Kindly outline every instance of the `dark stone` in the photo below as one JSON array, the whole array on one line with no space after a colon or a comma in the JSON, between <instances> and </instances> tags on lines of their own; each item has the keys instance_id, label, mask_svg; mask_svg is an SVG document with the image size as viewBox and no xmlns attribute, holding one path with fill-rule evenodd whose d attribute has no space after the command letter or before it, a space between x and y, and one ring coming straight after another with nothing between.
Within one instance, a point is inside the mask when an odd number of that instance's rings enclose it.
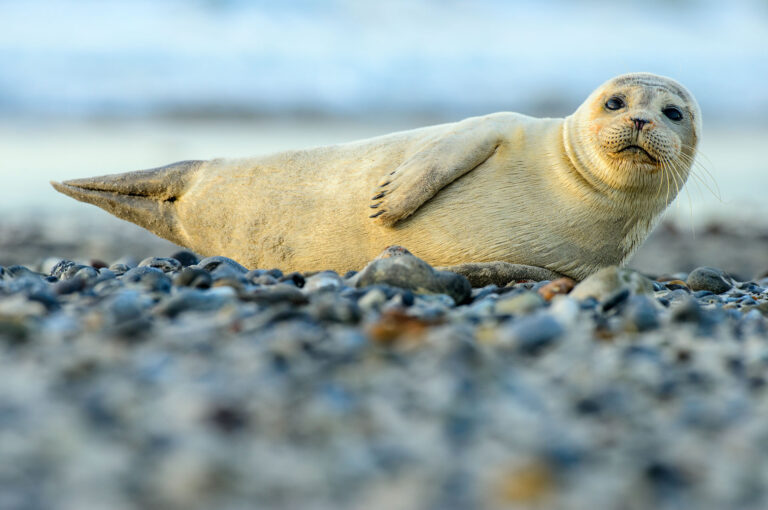
<instances>
[{"instance_id":1,"label":"dark stone","mask_svg":"<svg viewBox=\"0 0 768 510\"><path fill-rule=\"evenodd\" d=\"M618 307L624 303L629 297L631 293L629 288L622 288L608 297L601 305L601 309L604 313Z\"/></svg>"},{"instance_id":2,"label":"dark stone","mask_svg":"<svg viewBox=\"0 0 768 510\"><path fill-rule=\"evenodd\" d=\"M305 282L305 278L301 273L297 272L294 272L284 275L277 280L280 282L288 282L294 284L298 288L303 288Z\"/></svg>"},{"instance_id":3,"label":"dark stone","mask_svg":"<svg viewBox=\"0 0 768 510\"><path fill-rule=\"evenodd\" d=\"M173 282L174 285L182 287L191 287L203 289L210 288L213 280L209 272L195 267L184 267L181 271L174 275Z\"/></svg>"},{"instance_id":4,"label":"dark stone","mask_svg":"<svg viewBox=\"0 0 768 510\"><path fill-rule=\"evenodd\" d=\"M244 410L237 406L231 405L220 405L213 408L209 414L207 420L210 424L223 433L230 434L237 432L247 427L249 423L249 419Z\"/></svg>"},{"instance_id":5,"label":"dark stone","mask_svg":"<svg viewBox=\"0 0 768 510\"><path fill-rule=\"evenodd\" d=\"M692 271L688 276L687 283L691 290L698 291L703 290L707 290L717 294L721 294L729 290L734 286L731 282L727 280L725 274L719 269L708 267L699 267Z\"/></svg>"},{"instance_id":6,"label":"dark stone","mask_svg":"<svg viewBox=\"0 0 768 510\"><path fill-rule=\"evenodd\" d=\"M199 262L199 258L193 253L189 251L185 250L181 250L171 255L171 258L176 259L180 263L182 267L186 267L200 263Z\"/></svg>"}]
</instances>

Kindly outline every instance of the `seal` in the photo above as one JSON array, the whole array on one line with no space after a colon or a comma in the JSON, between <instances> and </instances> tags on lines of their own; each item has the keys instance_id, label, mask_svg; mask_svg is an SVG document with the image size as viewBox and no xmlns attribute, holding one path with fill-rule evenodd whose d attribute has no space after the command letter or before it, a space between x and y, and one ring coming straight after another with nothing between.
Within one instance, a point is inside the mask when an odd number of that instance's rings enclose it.
<instances>
[{"instance_id":1,"label":"seal","mask_svg":"<svg viewBox=\"0 0 768 510\"><path fill-rule=\"evenodd\" d=\"M701 113L693 96L675 80L647 73L633 73L615 77L599 87L567 118L535 118L507 111L348 143L251 158L180 162L156 169L54 183L56 190L82 201L89 202L203 255L226 255L249 267L279 267L285 270L358 270L389 245L402 245L433 266L443 266L466 275L475 283L502 282L529 274L552 278L563 275L579 280L606 266L622 264L639 246L688 178L701 128Z\"/></svg>"}]
</instances>

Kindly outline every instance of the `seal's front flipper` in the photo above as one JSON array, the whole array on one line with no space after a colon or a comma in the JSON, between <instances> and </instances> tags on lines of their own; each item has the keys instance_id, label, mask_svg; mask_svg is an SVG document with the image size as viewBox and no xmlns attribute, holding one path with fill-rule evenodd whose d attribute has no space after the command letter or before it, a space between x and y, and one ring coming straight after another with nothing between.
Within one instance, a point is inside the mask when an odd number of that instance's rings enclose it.
<instances>
[{"instance_id":1,"label":"seal's front flipper","mask_svg":"<svg viewBox=\"0 0 768 510\"><path fill-rule=\"evenodd\" d=\"M118 217L135 223L151 231L156 234L179 244L183 244L182 231L175 213L175 204L194 180L197 170L204 161L184 161L154 169L81 179L69 180L62 183L50 182L56 190L80 201L90 203L102 208Z\"/></svg>"},{"instance_id":2,"label":"seal's front flipper","mask_svg":"<svg viewBox=\"0 0 768 510\"><path fill-rule=\"evenodd\" d=\"M412 214L424 203L453 181L472 170L484 162L494 154L502 139L502 135L491 122L480 118L471 118L457 124L455 130L435 140L400 164L395 170L382 178L373 192L370 217L383 225L390 226Z\"/></svg>"},{"instance_id":3,"label":"seal's front flipper","mask_svg":"<svg viewBox=\"0 0 768 510\"><path fill-rule=\"evenodd\" d=\"M513 281L528 280L540 281L545 280L555 280L565 275L540 267L496 261L484 263L467 263L454 266L438 267L438 270L455 272L464 276L468 279L473 288L494 284L501 287Z\"/></svg>"}]
</instances>

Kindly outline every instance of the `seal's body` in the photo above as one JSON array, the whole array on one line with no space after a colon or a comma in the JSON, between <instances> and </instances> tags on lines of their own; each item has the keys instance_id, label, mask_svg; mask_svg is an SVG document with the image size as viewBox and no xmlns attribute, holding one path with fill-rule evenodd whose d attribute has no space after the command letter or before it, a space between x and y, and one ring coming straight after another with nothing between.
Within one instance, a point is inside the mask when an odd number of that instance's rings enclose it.
<instances>
[{"instance_id":1,"label":"seal's body","mask_svg":"<svg viewBox=\"0 0 768 510\"><path fill-rule=\"evenodd\" d=\"M698 108L689 93L673 81L653 75L637 74L619 77L598 88L574 114L565 119L537 119L514 113L499 113L350 143L255 158L184 162L153 170L53 184L58 190L98 206L202 254L227 255L250 267L279 267L286 270L357 270L389 245L401 244L432 265L446 266L467 263L500 261L541 267L580 279L604 266L622 263L638 246L688 176L700 123Z\"/></svg>"}]
</instances>

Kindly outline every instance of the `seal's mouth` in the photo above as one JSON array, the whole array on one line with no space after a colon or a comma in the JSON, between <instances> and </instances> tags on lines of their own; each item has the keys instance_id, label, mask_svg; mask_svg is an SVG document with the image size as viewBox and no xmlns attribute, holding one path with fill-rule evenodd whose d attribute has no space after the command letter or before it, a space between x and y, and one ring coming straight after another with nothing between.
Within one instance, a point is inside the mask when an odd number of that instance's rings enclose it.
<instances>
[{"instance_id":1,"label":"seal's mouth","mask_svg":"<svg viewBox=\"0 0 768 510\"><path fill-rule=\"evenodd\" d=\"M658 161L652 155L643 148L637 145L629 145L617 151L617 153L628 152L636 154L640 154L645 156L653 162L655 163Z\"/></svg>"}]
</instances>

